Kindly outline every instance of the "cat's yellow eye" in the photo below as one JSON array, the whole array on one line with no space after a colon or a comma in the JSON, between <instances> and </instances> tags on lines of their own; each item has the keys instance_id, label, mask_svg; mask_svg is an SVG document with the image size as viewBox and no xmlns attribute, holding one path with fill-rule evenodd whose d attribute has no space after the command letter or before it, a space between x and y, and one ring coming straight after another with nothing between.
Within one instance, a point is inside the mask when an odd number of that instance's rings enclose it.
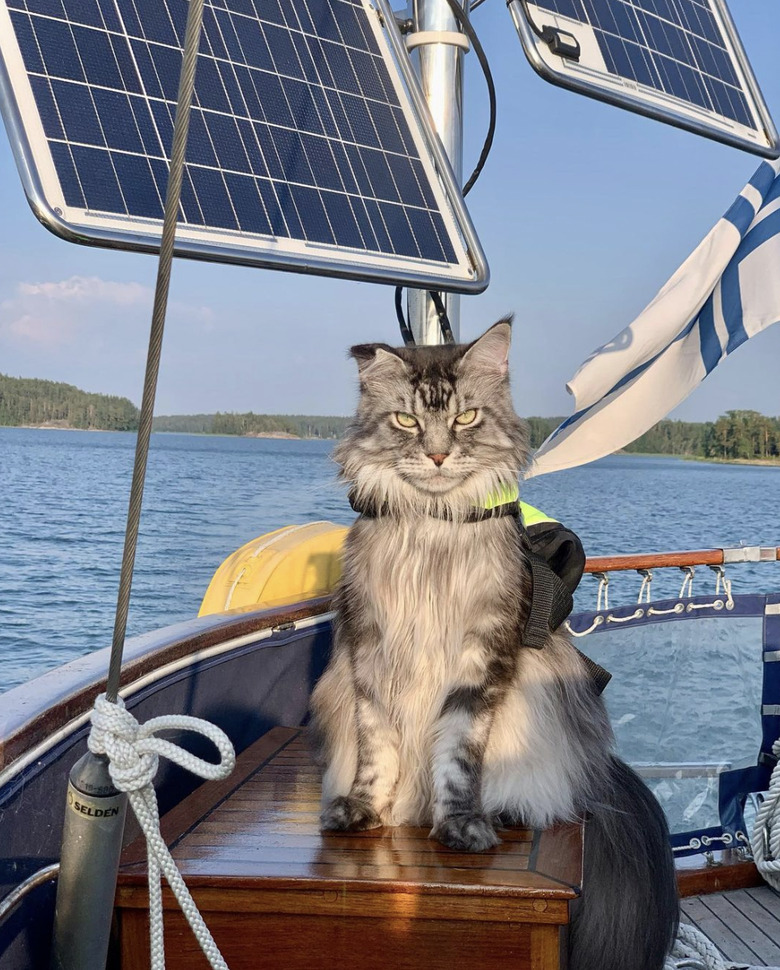
<instances>
[{"instance_id":1,"label":"cat's yellow eye","mask_svg":"<svg viewBox=\"0 0 780 970\"><path fill-rule=\"evenodd\" d=\"M469 425L473 423L476 420L478 413L476 409L470 409L458 414L455 418L455 423L462 426Z\"/></svg>"},{"instance_id":2,"label":"cat's yellow eye","mask_svg":"<svg viewBox=\"0 0 780 970\"><path fill-rule=\"evenodd\" d=\"M410 429L416 427L418 423L416 417L404 412L395 412L395 419L401 427Z\"/></svg>"}]
</instances>

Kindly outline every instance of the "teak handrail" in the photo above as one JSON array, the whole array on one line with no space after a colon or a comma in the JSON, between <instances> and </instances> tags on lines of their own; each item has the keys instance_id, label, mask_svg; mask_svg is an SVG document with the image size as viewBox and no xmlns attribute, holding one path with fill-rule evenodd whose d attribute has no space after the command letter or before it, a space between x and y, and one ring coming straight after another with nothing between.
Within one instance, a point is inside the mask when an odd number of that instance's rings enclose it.
<instances>
[{"instance_id":1,"label":"teak handrail","mask_svg":"<svg viewBox=\"0 0 780 970\"><path fill-rule=\"evenodd\" d=\"M585 572L590 573L704 565L713 566L733 564L743 562L780 561L780 547L754 547L718 549L661 553L649 553L588 557L586 561Z\"/></svg>"}]
</instances>

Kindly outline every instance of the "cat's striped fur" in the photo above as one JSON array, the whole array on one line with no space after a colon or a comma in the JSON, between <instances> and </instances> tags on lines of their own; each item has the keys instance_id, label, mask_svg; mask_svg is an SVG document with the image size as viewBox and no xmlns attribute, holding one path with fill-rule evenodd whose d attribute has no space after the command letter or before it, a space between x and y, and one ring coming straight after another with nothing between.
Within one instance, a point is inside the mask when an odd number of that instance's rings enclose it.
<instances>
[{"instance_id":1,"label":"cat's striped fur","mask_svg":"<svg viewBox=\"0 0 780 970\"><path fill-rule=\"evenodd\" d=\"M356 419L334 454L358 498L385 510L376 518L359 517L347 536L332 660L313 694L314 720L324 742L323 825L325 829L353 830L404 823L432 825L432 836L452 848L484 852L499 842L498 819L544 828L557 820L586 819L586 896L572 929L570 966L575 970L660 970L676 929L677 907L673 868L663 813L642 783L612 752L612 736L605 710L576 651L559 630L540 651L522 647L522 634L529 607L530 581L514 518L464 521L469 512L503 483L516 481L529 459L526 429L512 408L507 373L510 321L500 321L472 345L394 350L381 344L352 348L360 369L361 393Z\"/></svg>"}]
</instances>

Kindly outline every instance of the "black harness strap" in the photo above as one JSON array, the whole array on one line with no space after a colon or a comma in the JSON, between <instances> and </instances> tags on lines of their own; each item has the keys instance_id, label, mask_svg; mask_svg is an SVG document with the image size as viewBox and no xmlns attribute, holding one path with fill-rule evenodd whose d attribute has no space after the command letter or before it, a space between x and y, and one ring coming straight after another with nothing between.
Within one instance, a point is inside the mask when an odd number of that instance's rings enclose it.
<instances>
[{"instance_id":1,"label":"black harness strap","mask_svg":"<svg viewBox=\"0 0 780 970\"><path fill-rule=\"evenodd\" d=\"M520 523L521 541L530 569L533 586L530 611L523 634L523 646L541 650L551 632L557 630L569 616L573 608L573 595L569 588L552 568L546 559L533 551L530 540L524 526ZM575 647L599 695L604 691L613 675Z\"/></svg>"},{"instance_id":2,"label":"black harness strap","mask_svg":"<svg viewBox=\"0 0 780 970\"><path fill-rule=\"evenodd\" d=\"M557 599L560 604L561 595L556 596L557 588L565 591L563 585L546 563L540 557L526 549L526 556L529 563L532 580L532 589L531 604L522 639L523 646L538 649L543 648L551 631L556 629L571 612L572 599L569 593L569 607L560 618L558 623L553 616L554 605Z\"/></svg>"},{"instance_id":3,"label":"black harness strap","mask_svg":"<svg viewBox=\"0 0 780 970\"><path fill-rule=\"evenodd\" d=\"M597 663L577 648L574 647L582 660L586 669L592 680L597 694L600 695L609 683L612 678L611 673Z\"/></svg>"},{"instance_id":4,"label":"black harness strap","mask_svg":"<svg viewBox=\"0 0 780 970\"><path fill-rule=\"evenodd\" d=\"M447 521L456 521L470 523L480 522L489 519L511 516L519 519L519 508L517 500L490 508L473 507L468 513L456 517L446 508L434 509L426 513L428 516ZM379 504L371 499L359 499L353 488L348 494L348 501L355 512L367 518L378 518L386 516L391 516L393 512L387 503Z\"/></svg>"}]
</instances>

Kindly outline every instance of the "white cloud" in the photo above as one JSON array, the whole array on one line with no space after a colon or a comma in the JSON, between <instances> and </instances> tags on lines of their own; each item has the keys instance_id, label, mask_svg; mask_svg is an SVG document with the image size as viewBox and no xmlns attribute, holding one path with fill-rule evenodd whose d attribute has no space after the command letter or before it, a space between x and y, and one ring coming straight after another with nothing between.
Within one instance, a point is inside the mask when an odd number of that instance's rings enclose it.
<instances>
[{"instance_id":1,"label":"white cloud","mask_svg":"<svg viewBox=\"0 0 780 970\"><path fill-rule=\"evenodd\" d=\"M116 335L118 328L126 324L137 334L142 323L144 332L148 332L153 296L152 288L141 283L105 280L99 277L75 275L65 280L18 283L12 296L0 303L0 343L60 351L65 346L88 341L93 342L111 334ZM211 308L204 305L196 306L172 300L169 312L207 329L213 328L214 314Z\"/></svg>"},{"instance_id":2,"label":"white cloud","mask_svg":"<svg viewBox=\"0 0 780 970\"><path fill-rule=\"evenodd\" d=\"M71 276L69 279L55 282L19 283L17 289L18 298L41 298L54 302L72 302L109 303L122 306L134 305L151 299L152 292L150 288L136 282L120 282L104 280L98 277Z\"/></svg>"}]
</instances>

